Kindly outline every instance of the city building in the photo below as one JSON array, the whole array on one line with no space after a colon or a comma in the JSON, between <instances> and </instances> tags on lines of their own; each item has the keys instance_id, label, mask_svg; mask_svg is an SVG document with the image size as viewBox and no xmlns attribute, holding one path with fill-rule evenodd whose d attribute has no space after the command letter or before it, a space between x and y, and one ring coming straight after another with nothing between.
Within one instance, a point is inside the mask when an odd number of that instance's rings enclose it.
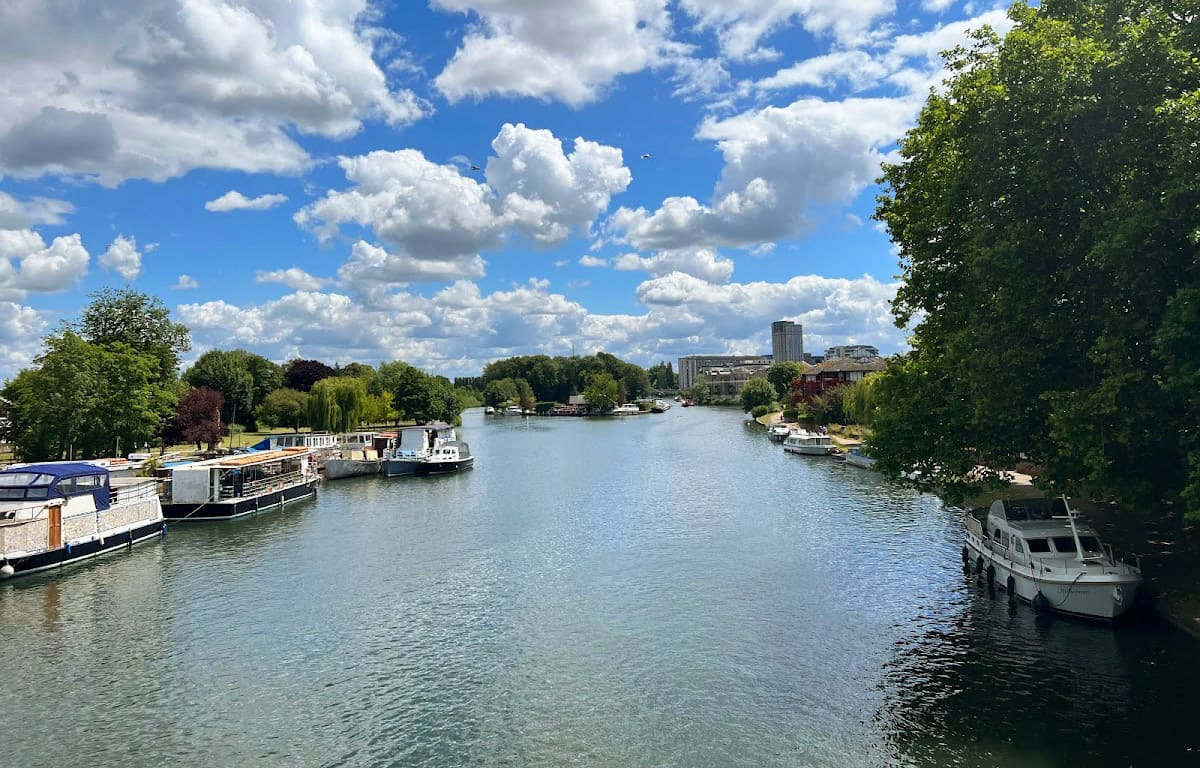
<instances>
[{"instance_id":1,"label":"city building","mask_svg":"<svg viewBox=\"0 0 1200 768\"><path fill-rule=\"evenodd\" d=\"M803 344L803 325L790 321L782 320L771 323L772 357L774 362L799 362L804 359Z\"/></svg>"},{"instance_id":2,"label":"city building","mask_svg":"<svg viewBox=\"0 0 1200 768\"><path fill-rule=\"evenodd\" d=\"M724 355L699 355L695 356L682 357L678 359L678 372L679 388L684 389L697 383L702 370L710 368L730 368L740 366L756 366L769 367L773 361L771 355L738 356Z\"/></svg>"},{"instance_id":3,"label":"city building","mask_svg":"<svg viewBox=\"0 0 1200 768\"><path fill-rule=\"evenodd\" d=\"M802 393L805 398L813 396L863 378L869 374L885 370L887 366L886 361L878 356L865 360L857 360L849 358L831 359L827 356L826 360L804 371L802 378Z\"/></svg>"},{"instance_id":4,"label":"city building","mask_svg":"<svg viewBox=\"0 0 1200 768\"><path fill-rule=\"evenodd\" d=\"M725 367L711 367L702 369L698 377L698 382L707 387L711 397L721 400L736 399L740 397L742 390L749 381L756 377L765 377L770 364L765 365L744 365Z\"/></svg>"},{"instance_id":5,"label":"city building","mask_svg":"<svg viewBox=\"0 0 1200 768\"><path fill-rule=\"evenodd\" d=\"M835 346L827 348L824 359L829 360L849 359L861 361L874 359L879 357L879 351L877 347L866 345L845 345L841 346Z\"/></svg>"}]
</instances>

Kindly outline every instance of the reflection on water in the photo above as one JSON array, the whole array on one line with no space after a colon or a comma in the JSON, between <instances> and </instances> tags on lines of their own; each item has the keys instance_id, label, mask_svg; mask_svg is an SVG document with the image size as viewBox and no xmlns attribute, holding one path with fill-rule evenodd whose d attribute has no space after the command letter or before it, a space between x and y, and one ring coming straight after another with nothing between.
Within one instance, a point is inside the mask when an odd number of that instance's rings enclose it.
<instances>
[{"instance_id":1,"label":"reflection on water","mask_svg":"<svg viewBox=\"0 0 1200 768\"><path fill-rule=\"evenodd\" d=\"M326 483L316 499L234 523L173 527L165 540L58 573L0 585L0 679L22 706L0 708L7 765L60 765L86 758L93 765L158 766L165 764L623 766L1182 765L1199 745L1190 734L1191 692L1197 689L1196 644L1155 625L1110 629L1042 616L993 595L959 567L959 518L935 500L823 458L788 455L731 411L675 408L663 415L611 420L488 418L472 411L463 430L478 459L475 471L437 478L357 479Z\"/></svg>"}]
</instances>

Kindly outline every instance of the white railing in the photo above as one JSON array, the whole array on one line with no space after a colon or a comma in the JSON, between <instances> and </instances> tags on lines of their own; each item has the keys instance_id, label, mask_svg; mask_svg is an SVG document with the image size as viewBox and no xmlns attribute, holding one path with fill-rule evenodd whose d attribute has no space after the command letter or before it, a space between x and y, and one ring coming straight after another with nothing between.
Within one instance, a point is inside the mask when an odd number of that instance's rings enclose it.
<instances>
[{"instance_id":1,"label":"white railing","mask_svg":"<svg viewBox=\"0 0 1200 768\"><path fill-rule=\"evenodd\" d=\"M231 482L222 483L220 488L221 498L246 497L256 496L266 492L271 492L294 486L303 482L307 479L306 473L299 471L293 471L253 481L245 482L236 485Z\"/></svg>"}]
</instances>

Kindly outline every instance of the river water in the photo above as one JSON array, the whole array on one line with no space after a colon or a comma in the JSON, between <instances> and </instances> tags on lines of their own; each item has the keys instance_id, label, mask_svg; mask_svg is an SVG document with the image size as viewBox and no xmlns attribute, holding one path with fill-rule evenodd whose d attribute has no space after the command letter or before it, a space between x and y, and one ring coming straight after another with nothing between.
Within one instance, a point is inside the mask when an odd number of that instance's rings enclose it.
<instances>
[{"instance_id":1,"label":"river water","mask_svg":"<svg viewBox=\"0 0 1200 768\"><path fill-rule=\"evenodd\" d=\"M731 410L677 407L665 414L603 420L486 417L470 410L462 432L477 456L475 471L440 478L354 479L326 483L315 500L232 523L174 525L164 540L59 572L0 584L0 759L5 767L66 765L493 766L1138 766L1200 765L1200 736L1195 728L1200 644L1152 622L1113 628L1044 616L995 596L961 570L959 518L934 497L902 489L871 473L824 459L789 455Z\"/></svg>"}]
</instances>

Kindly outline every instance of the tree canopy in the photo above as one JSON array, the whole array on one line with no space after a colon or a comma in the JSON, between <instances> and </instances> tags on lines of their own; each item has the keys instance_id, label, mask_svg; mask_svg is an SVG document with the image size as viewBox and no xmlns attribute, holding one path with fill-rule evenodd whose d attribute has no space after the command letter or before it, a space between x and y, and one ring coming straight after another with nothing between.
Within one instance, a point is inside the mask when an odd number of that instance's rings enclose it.
<instances>
[{"instance_id":1,"label":"tree canopy","mask_svg":"<svg viewBox=\"0 0 1200 768\"><path fill-rule=\"evenodd\" d=\"M740 404L743 412L750 412L757 406L769 406L778 396L776 389L767 378L751 378L742 389L740 396Z\"/></svg>"},{"instance_id":2,"label":"tree canopy","mask_svg":"<svg viewBox=\"0 0 1200 768\"><path fill-rule=\"evenodd\" d=\"M952 77L945 92L932 95L899 147L900 162L885 165L877 215L900 250L904 281L893 304L898 326L913 326L912 351L877 382L873 448L881 468L893 473L916 468L938 486L968 490L1022 460L1040 466L1042 483L1053 489L1099 494L1133 506L1183 499L1193 514L1200 514L1200 402L1193 387L1200 345L1196 306L1200 296L1200 152L1200 25L1168 0L1045 0L1038 9L1018 2L1009 13L1017 24L1003 40L982 30L972 46L947 55Z\"/></svg>"},{"instance_id":3,"label":"tree canopy","mask_svg":"<svg viewBox=\"0 0 1200 768\"><path fill-rule=\"evenodd\" d=\"M781 361L773 364L768 368L767 379L774 387L778 397L783 398L788 394L792 382L801 378L804 370L804 365L798 362L790 361Z\"/></svg>"},{"instance_id":4,"label":"tree canopy","mask_svg":"<svg viewBox=\"0 0 1200 768\"><path fill-rule=\"evenodd\" d=\"M593 375L584 389L583 395L590 408L600 411L609 411L616 405L618 396L618 383L609 372L602 371Z\"/></svg>"},{"instance_id":5,"label":"tree canopy","mask_svg":"<svg viewBox=\"0 0 1200 768\"><path fill-rule=\"evenodd\" d=\"M268 394L256 410L256 418L269 427L289 427L298 432L302 426L307 426L310 394L287 388L280 388Z\"/></svg>"},{"instance_id":6,"label":"tree canopy","mask_svg":"<svg viewBox=\"0 0 1200 768\"><path fill-rule=\"evenodd\" d=\"M161 299L127 288L120 289L104 288L89 294L90 301L83 311L73 330L85 341L103 346L118 342L126 345L135 352L152 356L157 362L156 380L163 383L176 379L181 354L190 349L190 333L186 326L171 321L170 312Z\"/></svg>"},{"instance_id":7,"label":"tree canopy","mask_svg":"<svg viewBox=\"0 0 1200 768\"><path fill-rule=\"evenodd\" d=\"M283 386L303 392L308 392L316 382L325 378L329 378L339 375L335 369L320 361L304 359L293 359L284 366L283 373Z\"/></svg>"}]
</instances>

